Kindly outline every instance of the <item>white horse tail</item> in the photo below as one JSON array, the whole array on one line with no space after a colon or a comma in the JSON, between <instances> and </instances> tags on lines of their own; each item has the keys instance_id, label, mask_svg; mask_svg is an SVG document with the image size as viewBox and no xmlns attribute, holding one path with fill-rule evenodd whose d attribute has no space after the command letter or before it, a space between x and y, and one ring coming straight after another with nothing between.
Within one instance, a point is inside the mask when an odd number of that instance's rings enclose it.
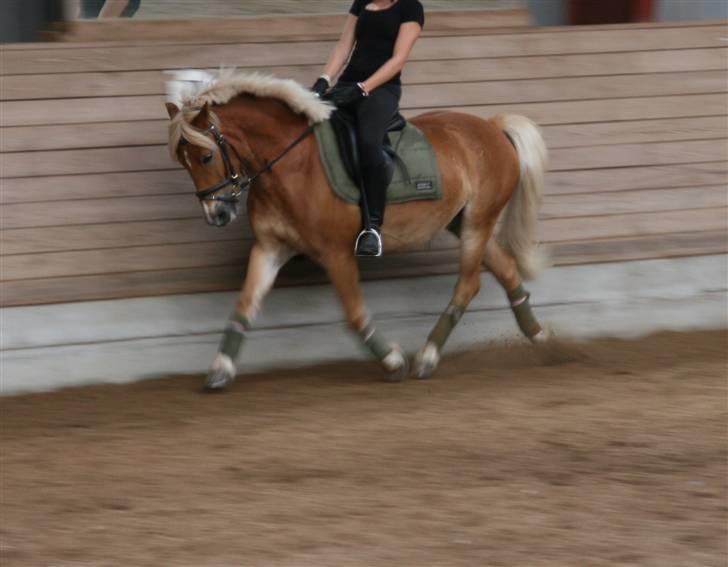
<instances>
[{"instance_id":1,"label":"white horse tail","mask_svg":"<svg viewBox=\"0 0 728 567\"><path fill-rule=\"evenodd\" d=\"M521 277L532 280L548 263L547 256L537 243L536 230L538 215L543 199L544 185L544 177L548 164L547 149L538 125L522 115L502 114L495 117L496 124L508 135L516 149L520 163L520 177L518 187L511 197L502 219L502 223L497 235L497 240L516 260Z\"/></svg>"}]
</instances>

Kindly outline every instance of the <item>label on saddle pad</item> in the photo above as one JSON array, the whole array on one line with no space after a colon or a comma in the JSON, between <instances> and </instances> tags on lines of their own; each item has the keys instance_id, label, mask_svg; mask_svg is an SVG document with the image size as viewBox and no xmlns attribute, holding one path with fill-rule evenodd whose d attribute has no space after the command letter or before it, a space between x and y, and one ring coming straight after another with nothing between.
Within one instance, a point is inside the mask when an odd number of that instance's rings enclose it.
<instances>
[{"instance_id":1,"label":"label on saddle pad","mask_svg":"<svg viewBox=\"0 0 728 567\"><path fill-rule=\"evenodd\" d=\"M430 143L418 128L408 122L402 131L390 132L388 136L397 156L394 160L395 169L392 181L387 190L387 203L400 203L417 200L433 200L442 198L442 183L435 153ZM337 141L332 125L327 121L317 125L314 131L318 143L319 153L331 185L338 196L349 203L358 204L360 200L360 190L349 176L340 156Z\"/></svg>"}]
</instances>

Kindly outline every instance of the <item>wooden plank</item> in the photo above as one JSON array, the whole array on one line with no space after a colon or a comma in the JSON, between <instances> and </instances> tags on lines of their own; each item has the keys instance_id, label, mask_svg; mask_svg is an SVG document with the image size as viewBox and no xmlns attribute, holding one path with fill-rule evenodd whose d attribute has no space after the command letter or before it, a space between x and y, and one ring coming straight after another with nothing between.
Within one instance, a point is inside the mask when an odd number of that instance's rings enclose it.
<instances>
[{"instance_id":1,"label":"wooden plank","mask_svg":"<svg viewBox=\"0 0 728 567\"><path fill-rule=\"evenodd\" d=\"M222 244L218 242L199 242L150 246L127 246L108 249L95 247L95 249L3 256L0 265L3 280L63 277L78 275L110 273L218 265L243 262L251 242L245 239ZM551 243L630 236L669 234L679 227L680 232L725 231L727 227L728 207L724 206L707 209L683 210L634 214L621 214L580 217L570 219L548 218L540 222L543 242ZM450 237L444 235L432 242L432 250L452 249L455 241Z\"/></svg>"},{"instance_id":2,"label":"wooden plank","mask_svg":"<svg viewBox=\"0 0 728 567\"><path fill-rule=\"evenodd\" d=\"M168 119L164 104L165 96L152 95L154 96L130 96L99 98L64 99L41 101L18 101L0 102L0 126L44 125L59 124L76 124L94 122L149 120L157 120Z\"/></svg>"},{"instance_id":3,"label":"wooden plank","mask_svg":"<svg viewBox=\"0 0 728 567\"><path fill-rule=\"evenodd\" d=\"M622 214L582 217L567 219L545 219L539 222L539 233L543 242L550 243L610 238L669 234L675 232L725 231L728 225L728 209L723 207L682 211L667 211L633 214Z\"/></svg>"},{"instance_id":4,"label":"wooden plank","mask_svg":"<svg viewBox=\"0 0 728 567\"><path fill-rule=\"evenodd\" d=\"M614 98L725 93L728 89L726 71L720 70L640 75L601 77L586 77L507 81L468 82L448 84L410 85L403 93L402 108L436 108L491 104L512 104ZM42 124L151 119L163 119L166 115L163 104L164 97L150 95L143 96L25 101L6 101L0 103L0 126L15 126Z\"/></svg>"},{"instance_id":5,"label":"wooden plank","mask_svg":"<svg viewBox=\"0 0 728 567\"><path fill-rule=\"evenodd\" d=\"M164 170L173 170L182 167L177 163L172 161L166 145L110 148L50 151L46 152L25 152L0 154L2 174L6 177L48 176L129 171Z\"/></svg>"},{"instance_id":6,"label":"wooden plank","mask_svg":"<svg viewBox=\"0 0 728 567\"><path fill-rule=\"evenodd\" d=\"M556 245L553 250L553 265L574 265L590 263L619 262L637 260L670 258L728 253L728 239L725 231L716 231L712 232L676 233L654 236L587 241L583 242L567 242Z\"/></svg>"},{"instance_id":7,"label":"wooden plank","mask_svg":"<svg viewBox=\"0 0 728 567\"><path fill-rule=\"evenodd\" d=\"M680 187L706 185L728 185L728 160L719 162L618 168L595 169L579 171L556 171L547 173L547 195L590 193L596 191L605 192Z\"/></svg>"},{"instance_id":8,"label":"wooden plank","mask_svg":"<svg viewBox=\"0 0 728 567\"><path fill-rule=\"evenodd\" d=\"M97 72L187 68L226 66L266 66L300 64L321 64L327 59L333 43L314 41L275 44L253 43L201 45L94 47L35 50L24 51L6 50L0 54L0 68L5 75L71 72ZM725 35L725 27L718 25L701 27L634 29L596 29L587 31L577 30L565 34L541 33L466 36L450 37L425 37L419 41L412 53L412 60L441 60L492 57L539 56L579 53L619 52L688 48L724 47L719 39Z\"/></svg>"},{"instance_id":9,"label":"wooden plank","mask_svg":"<svg viewBox=\"0 0 728 567\"><path fill-rule=\"evenodd\" d=\"M699 95L605 99L509 104L476 105L463 107L453 107L448 110L461 111L487 118L501 112L507 112L526 115L542 126L553 125L666 118L683 117L715 116L725 114L725 110L728 106L728 96L724 94L705 94ZM442 110L442 108L432 107L415 109L403 108L403 114L409 118L433 110Z\"/></svg>"},{"instance_id":10,"label":"wooden plank","mask_svg":"<svg viewBox=\"0 0 728 567\"><path fill-rule=\"evenodd\" d=\"M675 163L688 163L718 161L725 158L728 154L728 140L687 141L659 143L628 144L613 146L597 146L578 148L555 149L550 152L551 171L653 165L669 165Z\"/></svg>"},{"instance_id":11,"label":"wooden plank","mask_svg":"<svg viewBox=\"0 0 728 567\"><path fill-rule=\"evenodd\" d=\"M99 249L111 249L124 246L155 246L180 243L214 242L221 246L234 245L242 240L250 237L250 230L245 218L225 229L207 226L200 214L197 218L191 219L159 221L135 221L112 224L96 224L13 229L0 231L0 248L3 255L20 255L60 251Z\"/></svg>"},{"instance_id":12,"label":"wooden plank","mask_svg":"<svg viewBox=\"0 0 728 567\"><path fill-rule=\"evenodd\" d=\"M683 95L573 101L485 104L466 106L453 106L448 109L465 112L488 118L499 112L526 114L541 125L617 121L677 117L715 116L723 114L728 106L728 94L696 94ZM139 97L126 97L50 100L42 104L38 101L0 102L0 126L8 126L103 123L111 121L167 121L163 96ZM427 107L413 108L403 107L403 114L409 118L433 110L442 110L442 107Z\"/></svg>"},{"instance_id":13,"label":"wooden plank","mask_svg":"<svg viewBox=\"0 0 728 567\"><path fill-rule=\"evenodd\" d=\"M202 267L237 264L244 267L251 242L246 239L235 242L229 242L222 246L218 243L192 243L156 246L132 247L34 254L28 255L4 256L0 258L0 280L5 281L39 278L48 278L136 271Z\"/></svg>"},{"instance_id":14,"label":"wooden plank","mask_svg":"<svg viewBox=\"0 0 728 567\"><path fill-rule=\"evenodd\" d=\"M504 65L502 60L486 58L444 61L410 61L403 76L405 85L427 83L591 76L639 74L694 71L725 70L725 62L728 57L728 48L712 48L616 53L537 56L509 58L508 64ZM149 95L164 95L164 76L159 70L105 73L72 73L37 75L13 75L5 77L0 92L0 100L16 100L47 99L50 92L57 98ZM258 66L246 68L252 72L264 72L300 81L307 86L320 71L320 64L310 65L262 67Z\"/></svg>"},{"instance_id":15,"label":"wooden plank","mask_svg":"<svg viewBox=\"0 0 728 567\"><path fill-rule=\"evenodd\" d=\"M191 180L184 170L179 170L41 177L6 179L0 183L0 204L25 203L72 200L94 198L111 198L133 196L174 195L189 201L192 188ZM724 160L717 162L583 170L579 171L552 171L546 175L548 195L617 191L709 185L719 185L728 183L728 162Z\"/></svg>"},{"instance_id":16,"label":"wooden plank","mask_svg":"<svg viewBox=\"0 0 728 567\"><path fill-rule=\"evenodd\" d=\"M0 208L0 226L3 230L44 226L57 226L163 220L201 218L201 206L194 196L190 182L190 189L186 195L172 195L128 197L113 199L89 199L62 202L52 201L37 203L7 204Z\"/></svg>"},{"instance_id":17,"label":"wooden plank","mask_svg":"<svg viewBox=\"0 0 728 567\"><path fill-rule=\"evenodd\" d=\"M559 125L546 125L542 129L546 143L550 149L608 145L696 140L719 139L728 138L728 115L715 116L660 119Z\"/></svg>"},{"instance_id":18,"label":"wooden plank","mask_svg":"<svg viewBox=\"0 0 728 567\"><path fill-rule=\"evenodd\" d=\"M34 151L60 149L72 149L127 146L156 145L167 143L169 119L161 120L125 122L108 122L87 124L80 128L75 128L71 125L41 125L0 128L0 152Z\"/></svg>"},{"instance_id":19,"label":"wooden plank","mask_svg":"<svg viewBox=\"0 0 728 567\"><path fill-rule=\"evenodd\" d=\"M120 40L74 41L70 35L65 35L70 29L58 29L51 31L47 31L33 44L23 43L5 44L2 48L9 51L48 50L68 48L72 49L90 47L116 47L132 45L139 46L178 45L184 43L192 43L200 45L219 43L214 37L206 38L192 37L170 40L159 38L134 41L134 38ZM453 11L429 10L429 22L434 14L452 14L464 20L456 26L452 26L449 32L444 26L442 31L437 31L432 35L463 35L492 34L496 35L540 33L564 34L573 33L574 27L570 25L541 27L530 25L486 27L479 18L473 21L470 17L471 14L486 16L494 10L469 9ZM651 22L629 22L613 24L579 25L579 31L597 31L626 29L631 30L643 29L648 30L672 28L684 29L693 27L702 28L709 26L728 25L727 20L712 20L671 21ZM272 40L273 44L288 41L309 41L317 38L311 35L298 36L283 35L274 38L264 37L264 40ZM134 22L142 24L142 20L97 20L93 21L76 22L90 25L120 22L130 24ZM296 18L317 18L323 15L297 15ZM239 43L239 36L222 43ZM189 24L198 20L183 20ZM329 34L324 34L318 38L327 38ZM341 17L341 13L333 15ZM260 16L266 18L272 16Z\"/></svg>"},{"instance_id":20,"label":"wooden plank","mask_svg":"<svg viewBox=\"0 0 728 567\"><path fill-rule=\"evenodd\" d=\"M728 253L728 233L725 231L677 232L666 234L553 243L549 247L551 261L553 266L653 259ZM458 274L458 249L450 249L431 252L410 254L405 257L399 258L384 256L371 265L375 268L369 271L363 270L364 275L363 279L383 279L421 275L454 274Z\"/></svg>"},{"instance_id":21,"label":"wooden plank","mask_svg":"<svg viewBox=\"0 0 728 567\"><path fill-rule=\"evenodd\" d=\"M146 222L129 222L113 224L98 224L3 230L0 234L2 254L29 257L38 254L87 250L105 250L104 254L113 256L115 249L121 247L150 247L180 244L210 242L221 248L234 247L251 236L247 223L243 219L233 226L223 229L208 227L200 217L195 219ZM555 242L668 233L677 229L681 232L724 229L728 223L728 210L723 206L717 206L710 209L672 210L634 214L601 214L566 219L560 218L544 218L539 223L539 233L544 242ZM453 247L457 242L449 235L444 233L432 241L430 246L434 250ZM615 201L611 206L613 211L626 206ZM569 207L577 206L574 202L568 202ZM717 187L713 195L721 195Z\"/></svg>"},{"instance_id":22,"label":"wooden plank","mask_svg":"<svg viewBox=\"0 0 728 567\"><path fill-rule=\"evenodd\" d=\"M335 39L340 34L345 18L344 13L332 15L274 16L188 19L184 20L167 19L131 20L119 18L90 21L77 21L67 24L64 31L54 35L54 39L66 42L153 41L162 39L166 42L190 42L191 37L196 42L208 37L217 42L227 41L238 42L242 36L248 41L271 41L325 38ZM525 26L530 23L528 9L512 9L506 10L429 11L424 35L428 35L494 28Z\"/></svg>"},{"instance_id":23,"label":"wooden plank","mask_svg":"<svg viewBox=\"0 0 728 567\"><path fill-rule=\"evenodd\" d=\"M577 242L601 239L664 235L676 232L726 231L728 227L728 207L715 207L708 209L703 209L650 212L644 212L637 214L622 214L587 216L564 219L540 219L538 226L539 241L551 245L563 242ZM458 246L458 241L449 233L442 233L430 242L431 250L451 249Z\"/></svg>"},{"instance_id":24,"label":"wooden plank","mask_svg":"<svg viewBox=\"0 0 728 567\"><path fill-rule=\"evenodd\" d=\"M0 185L0 205L15 203L47 201L60 201L93 198L106 198L132 196L172 194L188 198L192 189L192 182L186 171L180 168L175 170L114 173L4 179Z\"/></svg>"},{"instance_id":25,"label":"wooden plank","mask_svg":"<svg viewBox=\"0 0 728 567\"><path fill-rule=\"evenodd\" d=\"M238 265L224 266L83 276L12 281L0 283L0 306L4 307L77 301L220 291L232 291L241 288L245 269ZM552 250L554 265L561 265L715 254L728 252L725 232L694 232L581 242L566 242L554 246ZM413 254L410 260L402 258L399 266L389 263L387 277L420 277L425 275L457 273L457 252L446 250L437 252ZM276 287L326 282L325 274L307 261L294 260L283 270ZM382 275L364 266L362 279L381 279ZM387 256L379 260L388 261Z\"/></svg>"},{"instance_id":26,"label":"wooden plank","mask_svg":"<svg viewBox=\"0 0 728 567\"><path fill-rule=\"evenodd\" d=\"M190 191L185 195L127 197L118 199L89 199L59 203L55 201L4 205L0 211L0 225L2 230L131 222L200 219L201 215L199 204ZM578 216L703 208L728 205L728 185L689 187L622 192L618 194L602 192L574 195L553 195L547 194L542 212L542 218L565 218ZM114 232L113 226L109 231Z\"/></svg>"},{"instance_id":27,"label":"wooden plank","mask_svg":"<svg viewBox=\"0 0 728 567\"><path fill-rule=\"evenodd\" d=\"M728 75L725 70L600 77L543 78L532 80L469 82L450 84L411 85L403 91L402 106L406 108L467 106L471 105L536 102L573 101L577 100L695 94L723 93L728 91Z\"/></svg>"},{"instance_id":28,"label":"wooden plank","mask_svg":"<svg viewBox=\"0 0 728 567\"><path fill-rule=\"evenodd\" d=\"M179 165L170 160L166 146L141 146L133 147L49 151L45 152L24 152L0 154L0 159L3 175L9 177L72 175L90 173L178 169ZM630 144L554 149L550 152L551 171L651 165L667 165L675 163L688 163L718 161L728 156L728 140L700 140L643 144Z\"/></svg>"},{"instance_id":29,"label":"wooden plank","mask_svg":"<svg viewBox=\"0 0 728 567\"><path fill-rule=\"evenodd\" d=\"M548 148L578 147L582 146L683 140L701 140L728 137L728 116L713 116L557 125L547 125L542 128ZM72 128L67 125L31 126L19 126L0 129L0 151L8 152L111 147L166 144L168 120L94 123L78 128Z\"/></svg>"},{"instance_id":30,"label":"wooden plank","mask_svg":"<svg viewBox=\"0 0 728 567\"><path fill-rule=\"evenodd\" d=\"M161 95L165 94L164 86L165 75L158 70L148 71L117 72L75 73L55 73L39 75L11 75L3 77L0 93L0 100L24 100L58 98L69 98L122 96Z\"/></svg>"},{"instance_id":31,"label":"wooden plank","mask_svg":"<svg viewBox=\"0 0 728 567\"><path fill-rule=\"evenodd\" d=\"M76 276L58 279L54 278L0 282L0 307L108 299L235 290L239 288L244 276L244 269L240 266L222 266L218 267L194 268L160 271L136 272L87 276Z\"/></svg>"},{"instance_id":32,"label":"wooden plank","mask_svg":"<svg viewBox=\"0 0 728 567\"><path fill-rule=\"evenodd\" d=\"M605 192L576 195L547 195L540 215L541 219L565 219L574 217L667 211L674 211L718 207L723 208L728 207L728 185L696 187L686 187L674 189L659 189L613 193Z\"/></svg>"}]
</instances>

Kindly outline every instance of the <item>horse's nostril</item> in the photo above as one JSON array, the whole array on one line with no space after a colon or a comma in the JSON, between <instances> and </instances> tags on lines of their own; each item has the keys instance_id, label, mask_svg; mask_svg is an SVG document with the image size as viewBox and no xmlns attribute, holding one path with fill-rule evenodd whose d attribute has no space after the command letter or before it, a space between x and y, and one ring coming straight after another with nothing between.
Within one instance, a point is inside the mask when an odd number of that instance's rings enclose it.
<instances>
[{"instance_id":1,"label":"horse's nostril","mask_svg":"<svg viewBox=\"0 0 728 567\"><path fill-rule=\"evenodd\" d=\"M215 219L218 225L222 226L230 222L230 212L226 209L222 209L217 211Z\"/></svg>"}]
</instances>

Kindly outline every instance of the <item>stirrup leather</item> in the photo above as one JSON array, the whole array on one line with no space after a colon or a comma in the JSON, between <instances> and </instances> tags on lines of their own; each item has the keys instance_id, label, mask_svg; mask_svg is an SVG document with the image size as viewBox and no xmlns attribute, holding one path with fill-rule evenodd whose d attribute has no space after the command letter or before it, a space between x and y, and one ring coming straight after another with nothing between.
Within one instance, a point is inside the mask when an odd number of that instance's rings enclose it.
<instances>
[{"instance_id":1,"label":"stirrup leather","mask_svg":"<svg viewBox=\"0 0 728 567\"><path fill-rule=\"evenodd\" d=\"M358 250L360 241L365 235L370 233L374 235L377 241L377 252L374 256L382 256L382 242L381 238L380 233L373 229L365 229L360 232L356 240L354 248L354 252L358 255Z\"/></svg>"}]
</instances>

